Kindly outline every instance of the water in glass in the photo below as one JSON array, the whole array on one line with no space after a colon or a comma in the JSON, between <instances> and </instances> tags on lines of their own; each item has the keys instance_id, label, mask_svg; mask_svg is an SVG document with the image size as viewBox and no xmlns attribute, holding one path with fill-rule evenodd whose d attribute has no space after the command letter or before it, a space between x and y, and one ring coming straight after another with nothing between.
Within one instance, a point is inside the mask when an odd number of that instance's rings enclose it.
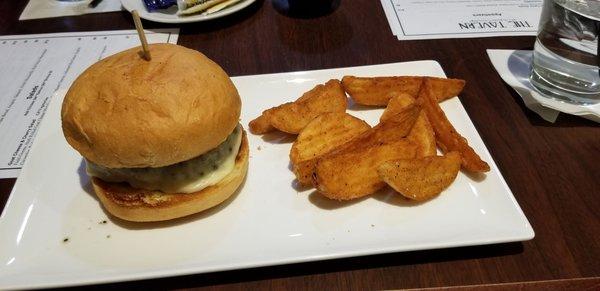
<instances>
[{"instance_id":1,"label":"water in glass","mask_svg":"<svg viewBox=\"0 0 600 291\"><path fill-rule=\"evenodd\" d=\"M547 96L569 102L581 104L594 104L600 102L600 83L598 49L598 36L600 28L600 0L544 0L544 5L540 21L539 30L534 47L531 80L532 84Z\"/></svg>"}]
</instances>

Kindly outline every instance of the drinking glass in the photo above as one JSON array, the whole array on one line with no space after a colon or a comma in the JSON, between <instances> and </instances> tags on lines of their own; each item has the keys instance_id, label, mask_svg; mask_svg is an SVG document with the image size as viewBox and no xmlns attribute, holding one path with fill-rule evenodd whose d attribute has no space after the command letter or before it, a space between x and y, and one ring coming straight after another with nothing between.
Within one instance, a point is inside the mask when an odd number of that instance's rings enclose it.
<instances>
[{"instance_id":1,"label":"drinking glass","mask_svg":"<svg viewBox=\"0 0 600 291\"><path fill-rule=\"evenodd\" d=\"M533 61L530 79L532 84L546 96L571 103L582 104L594 104L600 102L600 83L598 49L598 36L600 28L600 0L544 0L543 8L533 53Z\"/></svg>"}]
</instances>

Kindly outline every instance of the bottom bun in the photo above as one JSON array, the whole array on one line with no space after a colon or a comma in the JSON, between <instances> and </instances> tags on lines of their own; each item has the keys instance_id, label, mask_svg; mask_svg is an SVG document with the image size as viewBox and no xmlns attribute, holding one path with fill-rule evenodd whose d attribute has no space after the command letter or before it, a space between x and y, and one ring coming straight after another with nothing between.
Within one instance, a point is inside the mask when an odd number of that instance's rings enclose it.
<instances>
[{"instance_id":1,"label":"bottom bun","mask_svg":"<svg viewBox=\"0 0 600 291\"><path fill-rule=\"evenodd\" d=\"M197 213L217 205L228 199L242 183L247 172L249 155L249 148L246 134L244 130L242 140L235 164L234 169L218 183L193 193L171 193L133 188L126 183L115 183L107 182L97 178L92 178L92 183L96 194L107 211L115 216L128 221L145 222L169 220Z\"/></svg>"}]
</instances>

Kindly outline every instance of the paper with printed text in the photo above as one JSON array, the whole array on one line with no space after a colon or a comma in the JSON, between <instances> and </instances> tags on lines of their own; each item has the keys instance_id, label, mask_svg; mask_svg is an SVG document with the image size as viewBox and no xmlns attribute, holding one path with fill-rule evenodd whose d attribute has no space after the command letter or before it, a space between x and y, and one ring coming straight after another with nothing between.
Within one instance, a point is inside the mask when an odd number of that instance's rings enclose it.
<instances>
[{"instance_id":1,"label":"paper with printed text","mask_svg":"<svg viewBox=\"0 0 600 291\"><path fill-rule=\"evenodd\" d=\"M484 37L532 35L536 34L543 1L539 0L380 0L393 33L399 40Z\"/></svg>"}]
</instances>

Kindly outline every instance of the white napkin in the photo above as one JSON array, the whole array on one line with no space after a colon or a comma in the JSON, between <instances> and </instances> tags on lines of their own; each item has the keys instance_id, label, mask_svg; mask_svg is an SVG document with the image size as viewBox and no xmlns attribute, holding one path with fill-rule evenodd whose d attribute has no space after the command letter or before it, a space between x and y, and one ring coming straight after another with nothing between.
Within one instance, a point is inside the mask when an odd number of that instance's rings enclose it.
<instances>
[{"instance_id":1,"label":"white napkin","mask_svg":"<svg viewBox=\"0 0 600 291\"><path fill-rule=\"evenodd\" d=\"M487 52L492 64L502 79L518 93L522 98L526 106L547 121L554 123L560 111L561 112L576 115L592 120L596 122L600 122L600 103L592 105L580 105L572 104L550 98L545 97L533 87L529 80L529 76L531 71L532 51L522 50L498 50L488 49Z\"/></svg>"},{"instance_id":2,"label":"white napkin","mask_svg":"<svg viewBox=\"0 0 600 291\"><path fill-rule=\"evenodd\" d=\"M19 20L35 19L40 18L48 18L66 16L80 15L85 14L118 11L122 10L120 0L102 0L94 9L87 6L93 0L88 0L73 2L63 2L55 0L30 0L20 16Z\"/></svg>"}]
</instances>

